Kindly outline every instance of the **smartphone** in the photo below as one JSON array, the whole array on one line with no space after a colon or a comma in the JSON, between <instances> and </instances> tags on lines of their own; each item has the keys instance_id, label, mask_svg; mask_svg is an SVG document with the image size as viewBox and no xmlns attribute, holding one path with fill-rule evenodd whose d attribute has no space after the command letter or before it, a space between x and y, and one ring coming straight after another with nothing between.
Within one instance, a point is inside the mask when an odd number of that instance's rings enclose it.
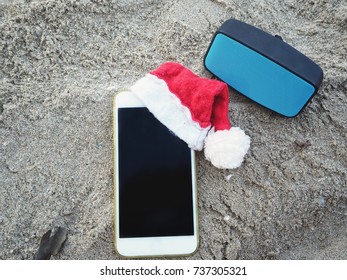
<instances>
[{"instance_id":1,"label":"smartphone","mask_svg":"<svg viewBox=\"0 0 347 280\"><path fill-rule=\"evenodd\" d=\"M122 91L115 95L113 105L114 143L114 171L115 205L115 247L119 255L126 257L141 257L183 255L193 254L198 248L198 231L197 198L195 152L189 148L187 144L156 119L138 98L130 91Z\"/></svg>"}]
</instances>

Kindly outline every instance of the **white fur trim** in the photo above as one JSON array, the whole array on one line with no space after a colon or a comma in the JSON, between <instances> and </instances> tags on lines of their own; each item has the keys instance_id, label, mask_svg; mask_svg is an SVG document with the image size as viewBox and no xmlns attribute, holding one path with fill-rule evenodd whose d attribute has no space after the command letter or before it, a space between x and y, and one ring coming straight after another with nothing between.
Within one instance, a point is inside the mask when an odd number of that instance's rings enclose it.
<instances>
[{"instance_id":1,"label":"white fur trim","mask_svg":"<svg viewBox=\"0 0 347 280\"><path fill-rule=\"evenodd\" d=\"M239 167L242 163L244 157L248 150L250 146L250 137L245 134L243 130L237 127L233 127L229 130L217 131L208 135L205 140L205 156L212 164L218 168L225 169L230 169Z\"/></svg>"},{"instance_id":2,"label":"white fur trim","mask_svg":"<svg viewBox=\"0 0 347 280\"><path fill-rule=\"evenodd\" d=\"M148 74L136 82L130 89L145 105L156 118L180 138L187 143L190 148L197 150L202 150L203 146L204 140L210 128L211 127L203 128L201 127L198 122L194 121L188 108L182 104L180 100L172 93L170 91L165 81L151 74Z\"/></svg>"}]
</instances>

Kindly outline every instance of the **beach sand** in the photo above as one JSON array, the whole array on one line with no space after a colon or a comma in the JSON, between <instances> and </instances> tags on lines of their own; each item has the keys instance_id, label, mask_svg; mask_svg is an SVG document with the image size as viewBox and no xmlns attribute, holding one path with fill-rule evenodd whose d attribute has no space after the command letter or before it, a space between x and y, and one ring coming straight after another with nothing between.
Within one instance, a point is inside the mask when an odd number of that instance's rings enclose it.
<instances>
[{"instance_id":1,"label":"beach sand","mask_svg":"<svg viewBox=\"0 0 347 280\"><path fill-rule=\"evenodd\" d=\"M219 170L205 160L203 153L197 153L197 172L200 232L200 245L198 251L188 259L347 259L347 151L346 147L347 125L347 2L332 0L323 1L267 0L261 1L213 0L137 1L75 0L9 1L0 0L0 259L32 259L39 245L41 236L49 229L63 225L68 231L68 237L61 251L51 259L118 259L114 249L112 99L117 90L131 85L142 76L166 61L177 61L204 77L212 77L203 67L203 57L214 33L226 19L235 18L256 26L272 34L277 34L322 67L325 75L320 90L300 115L290 119L282 117L260 106L230 89L230 119L233 125L241 127L252 139L251 147L242 166L234 170Z\"/></svg>"}]
</instances>

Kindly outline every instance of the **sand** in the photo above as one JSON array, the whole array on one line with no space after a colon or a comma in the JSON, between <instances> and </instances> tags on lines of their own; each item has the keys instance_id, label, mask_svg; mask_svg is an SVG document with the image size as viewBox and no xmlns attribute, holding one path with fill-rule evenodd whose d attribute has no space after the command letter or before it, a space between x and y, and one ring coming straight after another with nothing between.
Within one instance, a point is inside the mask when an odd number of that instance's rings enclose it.
<instances>
[{"instance_id":1,"label":"sand","mask_svg":"<svg viewBox=\"0 0 347 280\"><path fill-rule=\"evenodd\" d=\"M232 17L257 26L272 34L279 34L287 42L308 56L323 68L325 75L319 92L299 116L291 119L282 117L258 105L230 89L230 118L232 123L243 128L252 139L251 147L242 166L234 170L219 170L206 161L202 153L197 153L200 233L200 245L198 251L187 259L347 259L347 154L346 150L347 74L347 4L346 0L306 1L285 0L243 1L214 0L137 1L75 0L9 1L0 0L0 259L32 259L39 245L41 236L49 229L59 226L67 227L68 237L61 251L52 259L117 259L113 244L113 220L112 97L117 90L129 86L146 73L166 61L178 61L202 76L212 77L203 67L203 57L215 30L226 20Z\"/></svg>"}]
</instances>

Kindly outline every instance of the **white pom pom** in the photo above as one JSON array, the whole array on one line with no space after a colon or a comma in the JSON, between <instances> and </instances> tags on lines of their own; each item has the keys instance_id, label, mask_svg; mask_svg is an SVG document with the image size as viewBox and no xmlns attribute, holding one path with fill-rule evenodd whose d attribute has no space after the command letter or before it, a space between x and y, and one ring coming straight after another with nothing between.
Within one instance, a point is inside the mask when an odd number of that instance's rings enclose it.
<instances>
[{"instance_id":1,"label":"white pom pom","mask_svg":"<svg viewBox=\"0 0 347 280\"><path fill-rule=\"evenodd\" d=\"M229 130L225 130L217 131L213 133L208 135L205 140L205 156L212 164L218 168L226 169L230 169L239 167L242 163L244 157L248 150L250 146L250 137L245 134L243 130L237 127L233 127Z\"/></svg>"}]
</instances>

